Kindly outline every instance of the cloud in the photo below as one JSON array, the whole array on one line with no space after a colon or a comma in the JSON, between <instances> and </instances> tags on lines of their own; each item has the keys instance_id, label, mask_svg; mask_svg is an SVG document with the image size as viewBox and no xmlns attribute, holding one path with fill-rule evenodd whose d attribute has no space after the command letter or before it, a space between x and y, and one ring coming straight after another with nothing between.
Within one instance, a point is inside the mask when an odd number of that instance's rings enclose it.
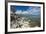
<instances>
[{"instance_id":1,"label":"cloud","mask_svg":"<svg viewBox=\"0 0 46 34\"><path fill-rule=\"evenodd\" d=\"M18 10L14 13L19 14L29 14L36 15L40 14L40 8L36 7L29 7L26 11Z\"/></svg>"},{"instance_id":2,"label":"cloud","mask_svg":"<svg viewBox=\"0 0 46 34\"><path fill-rule=\"evenodd\" d=\"M14 13L19 14L23 13L22 12L22 10L18 10Z\"/></svg>"},{"instance_id":3,"label":"cloud","mask_svg":"<svg viewBox=\"0 0 46 34\"><path fill-rule=\"evenodd\" d=\"M17 10L15 13L18 14L29 14L28 11Z\"/></svg>"},{"instance_id":4,"label":"cloud","mask_svg":"<svg viewBox=\"0 0 46 34\"><path fill-rule=\"evenodd\" d=\"M22 14L28 14L28 11L23 11Z\"/></svg>"},{"instance_id":5,"label":"cloud","mask_svg":"<svg viewBox=\"0 0 46 34\"><path fill-rule=\"evenodd\" d=\"M38 7L29 7L29 9L27 10L29 13L30 14L31 13L33 15L39 15L40 13L40 8Z\"/></svg>"}]
</instances>

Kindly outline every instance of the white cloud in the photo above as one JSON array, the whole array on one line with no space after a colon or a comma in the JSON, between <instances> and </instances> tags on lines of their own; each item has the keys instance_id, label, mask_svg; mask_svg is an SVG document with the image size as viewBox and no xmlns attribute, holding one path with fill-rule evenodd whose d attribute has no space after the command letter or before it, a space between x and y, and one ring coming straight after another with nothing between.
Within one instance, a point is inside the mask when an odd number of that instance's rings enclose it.
<instances>
[{"instance_id":1,"label":"white cloud","mask_svg":"<svg viewBox=\"0 0 46 34\"><path fill-rule=\"evenodd\" d=\"M33 14L31 15L35 14L33 15L39 14L39 11L41 10L34 8L30 9L32 8L30 6L29 9L25 10L27 11L18 10L14 13L19 14Z\"/></svg>"},{"instance_id":2,"label":"white cloud","mask_svg":"<svg viewBox=\"0 0 46 34\"><path fill-rule=\"evenodd\" d=\"M28 14L28 11L23 11L22 14Z\"/></svg>"},{"instance_id":3,"label":"white cloud","mask_svg":"<svg viewBox=\"0 0 46 34\"><path fill-rule=\"evenodd\" d=\"M18 10L14 13L19 14L23 13L22 12L22 10Z\"/></svg>"},{"instance_id":4,"label":"white cloud","mask_svg":"<svg viewBox=\"0 0 46 34\"><path fill-rule=\"evenodd\" d=\"M28 14L28 11L17 10L15 13L18 14Z\"/></svg>"},{"instance_id":5,"label":"white cloud","mask_svg":"<svg viewBox=\"0 0 46 34\"><path fill-rule=\"evenodd\" d=\"M26 11L30 12L28 13L33 15L40 14L40 8L36 7L33 7L32 10L30 6L28 10Z\"/></svg>"}]
</instances>

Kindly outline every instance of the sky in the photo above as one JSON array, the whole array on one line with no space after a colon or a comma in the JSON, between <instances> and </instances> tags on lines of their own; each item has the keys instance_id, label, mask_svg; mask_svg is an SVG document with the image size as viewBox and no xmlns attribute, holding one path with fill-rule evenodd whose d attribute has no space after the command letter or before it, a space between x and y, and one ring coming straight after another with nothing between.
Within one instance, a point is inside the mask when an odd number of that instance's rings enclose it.
<instances>
[{"instance_id":1,"label":"sky","mask_svg":"<svg viewBox=\"0 0 46 34\"><path fill-rule=\"evenodd\" d=\"M11 5L11 11L17 11L14 13L19 14L27 14L38 15L40 14L40 6L19 6Z\"/></svg>"}]
</instances>

